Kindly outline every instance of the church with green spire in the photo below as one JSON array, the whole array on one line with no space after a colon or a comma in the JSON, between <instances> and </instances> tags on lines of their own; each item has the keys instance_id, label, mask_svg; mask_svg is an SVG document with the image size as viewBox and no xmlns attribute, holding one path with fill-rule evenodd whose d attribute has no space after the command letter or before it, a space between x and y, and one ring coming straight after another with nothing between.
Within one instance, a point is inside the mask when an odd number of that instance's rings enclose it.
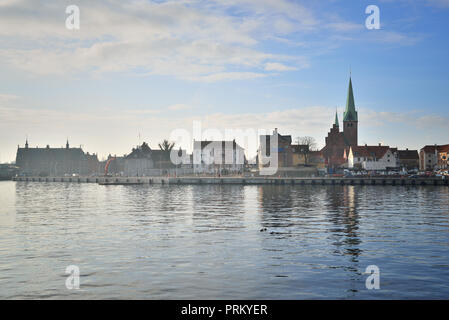
<instances>
[{"instance_id":1,"label":"church with green spire","mask_svg":"<svg viewBox=\"0 0 449 320\"><path fill-rule=\"evenodd\" d=\"M338 114L336 111L334 123L327 136L325 139L325 146L321 151L327 167L333 170L346 163L349 147L358 145L358 114L356 110L353 91L352 80L350 76L346 102L346 107L343 116L343 129L341 132L338 118Z\"/></svg>"}]
</instances>

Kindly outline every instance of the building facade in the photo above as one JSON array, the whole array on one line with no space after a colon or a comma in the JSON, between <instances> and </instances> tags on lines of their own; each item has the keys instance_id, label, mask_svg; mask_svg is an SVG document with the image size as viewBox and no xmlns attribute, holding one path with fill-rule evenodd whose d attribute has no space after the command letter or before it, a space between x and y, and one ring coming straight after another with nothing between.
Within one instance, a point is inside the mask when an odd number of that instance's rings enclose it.
<instances>
[{"instance_id":1,"label":"building facade","mask_svg":"<svg viewBox=\"0 0 449 320\"><path fill-rule=\"evenodd\" d=\"M445 145L427 145L420 150L419 157L419 166L420 170L424 170L447 169L449 166L448 158L449 152L449 144Z\"/></svg>"},{"instance_id":2,"label":"building facade","mask_svg":"<svg viewBox=\"0 0 449 320\"><path fill-rule=\"evenodd\" d=\"M301 145L297 144L299 145L291 145L292 155L292 165L293 167L304 166L309 164L310 153L309 146L307 145Z\"/></svg>"},{"instance_id":3,"label":"building facade","mask_svg":"<svg viewBox=\"0 0 449 320\"><path fill-rule=\"evenodd\" d=\"M70 148L68 140L65 148L52 148L48 145L44 148L30 148L27 140L24 148L18 147L16 157L16 166L19 167L19 174L25 175L44 176L57 176L70 174L89 175L98 173L99 165L97 154L85 154L81 148Z\"/></svg>"},{"instance_id":4,"label":"building facade","mask_svg":"<svg viewBox=\"0 0 449 320\"><path fill-rule=\"evenodd\" d=\"M271 164L264 164L260 159L277 156L277 167L282 168L293 167L293 158L292 139L291 135L280 135L276 127L271 135L259 135L259 147L258 152L259 166L259 170ZM271 145L271 141L275 142Z\"/></svg>"},{"instance_id":5,"label":"building facade","mask_svg":"<svg viewBox=\"0 0 449 320\"><path fill-rule=\"evenodd\" d=\"M177 165L172 162L170 156L171 150L157 150L151 149L147 142L144 141L142 145L132 149L132 152L124 157L124 175L129 176L150 176L170 174L170 173L175 172L175 169L182 166L181 165ZM185 150L179 150L178 153L185 154Z\"/></svg>"},{"instance_id":6,"label":"building facade","mask_svg":"<svg viewBox=\"0 0 449 320\"><path fill-rule=\"evenodd\" d=\"M419 155L417 150L412 150L407 149L403 150L397 150L397 154L398 164L399 168L407 170L419 169Z\"/></svg>"},{"instance_id":7,"label":"building facade","mask_svg":"<svg viewBox=\"0 0 449 320\"><path fill-rule=\"evenodd\" d=\"M349 148L348 159L348 168L352 169L375 170L379 170L398 169L398 164L397 157L393 150L388 146L366 146L352 146Z\"/></svg>"},{"instance_id":8,"label":"building facade","mask_svg":"<svg viewBox=\"0 0 449 320\"><path fill-rule=\"evenodd\" d=\"M194 173L201 174L242 174L244 169L245 159L244 149L234 141L194 141L193 156L193 165Z\"/></svg>"}]
</instances>

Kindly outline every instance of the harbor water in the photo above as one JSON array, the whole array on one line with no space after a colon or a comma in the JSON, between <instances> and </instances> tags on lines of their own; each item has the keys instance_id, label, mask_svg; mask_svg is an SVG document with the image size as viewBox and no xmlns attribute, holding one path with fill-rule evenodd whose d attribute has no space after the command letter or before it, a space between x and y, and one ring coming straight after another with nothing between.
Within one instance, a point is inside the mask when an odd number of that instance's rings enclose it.
<instances>
[{"instance_id":1,"label":"harbor water","mask_svg":"<svg viewBox=\"0 0 449 320\"><path fill-rule=\"evenodd\" d=\"M81 183L49 183L0 181L0 298L5 299L421 299L449 299L449 187L435 186L267 185L105 185ZM80 272L79 289L67 289L67 266L77 266ZM379 268L379 289L367 289L366 280L370 275L365 273L367 267L373 265Z\"/></svg>"}]
</instances>

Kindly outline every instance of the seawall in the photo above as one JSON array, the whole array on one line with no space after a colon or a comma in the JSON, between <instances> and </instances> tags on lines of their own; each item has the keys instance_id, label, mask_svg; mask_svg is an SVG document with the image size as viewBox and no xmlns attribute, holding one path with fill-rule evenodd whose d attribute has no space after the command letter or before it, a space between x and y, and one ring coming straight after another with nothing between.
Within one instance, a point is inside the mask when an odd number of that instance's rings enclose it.
<instances>
[{"instance_id":1,"label":"seawall","mask_svg":"<svg viewBox=\"0 0 449 320\"><path fill-rule=\"evenodd\" d=\"M165 177L91 177L81 176L79 177L13 177L13 181L36 182L55 182L78 183L97 183L103 185L159 184L168 185L172 184L176 185L187 184L193 185L208 184L226 184L249 185L261 185L265 184L278 185L369 185L424 186L449 186L449 178L443 179L441 177L423 178L380 177L316 177L312 178L260 177Z\"/></svg>"}]
</instances>

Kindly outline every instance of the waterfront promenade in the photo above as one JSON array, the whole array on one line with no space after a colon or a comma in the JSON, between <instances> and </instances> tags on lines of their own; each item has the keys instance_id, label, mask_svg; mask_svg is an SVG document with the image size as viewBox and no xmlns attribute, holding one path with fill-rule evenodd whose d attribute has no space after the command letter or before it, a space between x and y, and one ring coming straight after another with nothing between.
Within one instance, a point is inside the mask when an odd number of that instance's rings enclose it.
<instances>
[{"instance_id":1,"label":"waterfront promenade","mask_svg":"<svg viewBox=\"0 0 449 320\"><path fill-rule=\"evenodd\" d=\"M117 176L95 177L80 176L78 177L14 177L12 181L39 182L56 182L79 183L97 183L103 185L163 184L168 185L173 184L178 185L225 184L250 185L348 185L373 185L422 186L426 185L433 186L449 186L449 179L443 179L440 177L421 177L417 178L401 177L312 177L308 178L288 177L198 177L194 176L178 177L131 177Z\"/></svg>"}]
</instances>

